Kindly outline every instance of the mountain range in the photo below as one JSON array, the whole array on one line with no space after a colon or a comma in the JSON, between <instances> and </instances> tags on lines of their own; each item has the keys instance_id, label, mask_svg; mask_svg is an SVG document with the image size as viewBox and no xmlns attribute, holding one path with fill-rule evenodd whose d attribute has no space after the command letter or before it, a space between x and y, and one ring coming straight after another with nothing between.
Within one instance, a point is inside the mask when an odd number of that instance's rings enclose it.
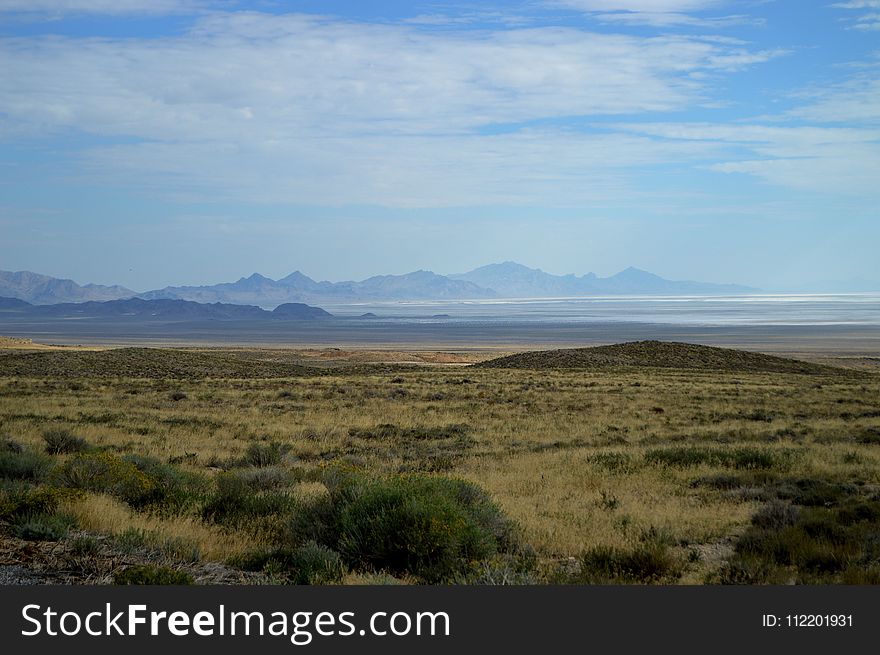
<instances>
[{"instance_id":1,"label":"mountain range","mask_svg":"<svg viewBox=\"0 0 880 655\"><path fill-rule=\"evenodd\" d=\"M325 281L318 282L298 271L276 281L256 273L235 282L206 286L168 287L139 295L146 299L183 299L201 302L218 302L249 303L268 306L282 302L336 302L340 303L364 301L455 299L491 298L496 296L495 292L464 280L456 280L428 271L419 270L405 275L393 275L375 276L359 282L347 281L334 283Z\"/></svg>"},{"instance_id":2,"label":"mountain range","mask_svg":"<svg viewBox=\"0 0 880 655\"><path fill-rule=\"evenodd\" d=\"M58 303L114 300L136 296L136 292L121 286L108 286L92 284L80 285L69 279L60 279L27 271L9 272L0 270L0 297L15 298L34 304L53 304Z\"/></svg>"},{"instance_id":3,"label":"mountain range","mask_svg":"<svg viewBox=\"0 0 880 655\"><path fill-rule=\"evenodd\" d=\"M326 310L299 303L284 303L269 311L250 305L217 303L207 304L190 301L161 299L149 300L134 298L106 301L89 301L81 303L63 303L47 305L35 305L13 298L0 297L0 317L7 316L59 319L97 319L151 321L243 320L275 319L280 320L308 320L332 317Z\"/></svg>"},{"instance_id":4,"label":"mountain range","mask_svg":"<svg viewBox=\"0 0 880 655\"><path fill-rule=\"evenodd\" d=\"M730 284L715 284L690 281L670 281L632 266L610 277L601 278L592 273L581 276L571 274L562 276L554 275L509 261L499 264L492 264L478 268L467 273L448 276L452 279L471 282L484 288L491 288L501 297L514 298L566 297L599 295L732 294L754 292L754 288Z\"/></svg>"},{"instance_id":5,"label":"mountain range","mask_svg":"<svg viewBox=\"0 0 880 655\"><path fill-rule=\"evenodd\" d=\"M276 281L256 273L233 282L201 286L171 286L141 293L120 286L84 285L23 271L13 273L0 271L0 296L22 300L37 305L139 298L143 300L183 300L201 303L218 303L256 306L269 308L288 303L344 304L351 302L377 301L563 297L601 295L677 295L698 294L717 295L755 292L753 288L737 285L667 280L651 273L631 267L610 277L602 278L590 273L583 275L554 275L513 262L505 262L481 267L466 273L447 275L421 270L401 275L374 276L361 281L319 282L298 271Z\"/></svg>"}]
</instances>

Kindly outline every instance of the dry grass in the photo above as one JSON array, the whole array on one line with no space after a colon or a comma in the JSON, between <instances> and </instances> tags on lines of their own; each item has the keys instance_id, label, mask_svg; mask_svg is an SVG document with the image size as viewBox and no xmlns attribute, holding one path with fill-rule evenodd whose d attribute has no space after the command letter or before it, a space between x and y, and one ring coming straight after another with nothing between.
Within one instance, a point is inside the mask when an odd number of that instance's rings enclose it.
<instances>
[{"instance_id":1,"label":"dry grass","mask_svg":"<svg viewBox=\"0 0 880 655\"><path fill-rule=\"evenodd\" d=\"M105 350L105 347L99 346L65 345L47 344L36 342L29 338L9 337L0 335L0 355L5 351L58 351L62 350L71 351L94 351Z\"/></svg>"},{"instance_id":2,"label":"dry grass","mask_svg":"<svg viewBox=\"0 0 880 655\"><path fill-rule=\"evenodd\" d=\"M376 472L425 471L466 478L480 485L523 529L525 541L535 547L542 562L562 561L594 546L628 547L650 533L662 533L676 551L693 559L683 581L700 582L722 563L717 547L743 531L762 501L748 489L724 489L698 484L706 477L744 473L735 462L703 461L678 465L650 460L649 452L666 449L738 451L778 458L779 465L762 472L778 477L842 480L880 486L880 377L863 373L842 374L814 367L806 374L790 372L687 370L648 368L605 370L542 370L442 367L367 368L362 365L303 376L257 379L168 379L161 376L46 378L12 375L0 376L0 435L39 449L46 428L65 428L97 447L142 454L213 475L256 443L278 442L290 448L280 466L294 473L318 469L334 461ZM109 497L90 495L70 508L85 528L110 535L132 527L195 540L207 557L222 559L260 546L258 537L237 532L225 533L192 514L165 518L134 511ZM302 496L326 492L319 482L299 482L290 492ZM230 352L221 359L249 365L248 356ZM372 355L359 358L345 354L346 362L369 360ZM287 367L291 359L266 364Z\"/></svg>"},{"instance_id":3,"label":"dry grass","mask_svg":"<svg viewBox=\"0 0 880 655\"><path fill-rule=\"evenodd\" d=\"M73 515L81 528L90 532L110 536L117 536L131 529L142 531L148 535L191 543L198 548L204 558L209 560L224 561L233 556L246 552L262 545L254 540L248 533L224 530L205 524L195 516L181 516L166 518L134 511L127 505L109 496L97 494L87 494L83 498L68 502L63 509Z\"/></svg>"}]
</instances>

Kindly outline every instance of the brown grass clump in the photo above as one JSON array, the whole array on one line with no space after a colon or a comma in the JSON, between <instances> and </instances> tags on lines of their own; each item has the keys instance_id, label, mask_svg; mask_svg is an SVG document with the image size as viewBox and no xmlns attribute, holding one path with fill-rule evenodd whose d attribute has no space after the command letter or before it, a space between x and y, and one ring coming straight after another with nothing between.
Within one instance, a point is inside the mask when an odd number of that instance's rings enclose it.
<instances>
[{"instance_id":1,"label":"brown grass clump","mask_svg":"<svg viewBox=\"0 0 880 655\"><path fill-rule=\"evenodd\" d=\"M206 524L192 516L163 517L137 512L124 503L107 495L97 494L88 494L81 498L67 503L64 509L75 517L81 528L94 533L113 536L132 530L167 539L177 539L192 543L205 559L222 561L261 546L248 533L228 531Z\"/></svg>"}]
</instances>

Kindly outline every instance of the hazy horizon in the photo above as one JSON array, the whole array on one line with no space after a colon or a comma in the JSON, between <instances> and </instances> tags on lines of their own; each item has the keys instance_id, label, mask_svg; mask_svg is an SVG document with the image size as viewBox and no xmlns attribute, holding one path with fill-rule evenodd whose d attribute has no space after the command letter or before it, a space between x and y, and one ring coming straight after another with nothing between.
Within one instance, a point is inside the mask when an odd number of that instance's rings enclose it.
<instances>
[{"instance_id":1,"label":"hazy horizon","mask_svg":"<svg viewBox=\"0 0 880 655\"><path fill-rule=\"evenodd\" d=\"M752 287L752 291L743 291L742 295L757 294L789 294L814 295L857 293L880 293L880 283L863 279L846 280L816 280L792 287ZM402 276L420 271L427 271L444 276L455 276L472 271L451 271L443 272L422 268L412 271L390 272L380 273L360 279L326 278L315 277L300 269L292 270L286 274L273 277L257 271L240 274L227 279L217 280L196 284L183 280L164 286L177 287L195 287L231 283L258 275L276 281L295 273L300 273L318 282L342 283L347 282L361 282L371 277L392 276ZM557 276L573 275L580 278L592 273L601 279L608 278L632 268L651 274L657 274L634 265L607 275L598 274L593 271L582 273L557 273L510 260L506 260L482 265L476 268L507 264L513 264ZM711 284L730 284L743 286L735 280L709 280L690 278L669 281L706 283ZM76 279L66 276L49 276L58 279L69 279L81 285L96 284L117 285L112 281L107 283ZM140 294L166 287L153 286L142 288L127 288ZM15 273L25 272L46 275L44 272L26 269L15 271L5 271Z\"/></svg>"},{"instance_id":2,"label":"hazy horizon","mask_svg":"<svg viewBox=\"0 0 880 655\"><path fill-rule=\"evenodd\" d=\"M829 281L880 282L876 244L880 242L880 45L880 1L786 0L531 0L469 4L426 2L141 0L0 0L0 170L0 268L143 290L234 281L255 272L277 280L297 269L317 280L356 280L423 269L450 275L508 259L554 274L610 276L632 265L671 280L742 284L767 290L805 289Z\"/></svg>"}]
</instances>

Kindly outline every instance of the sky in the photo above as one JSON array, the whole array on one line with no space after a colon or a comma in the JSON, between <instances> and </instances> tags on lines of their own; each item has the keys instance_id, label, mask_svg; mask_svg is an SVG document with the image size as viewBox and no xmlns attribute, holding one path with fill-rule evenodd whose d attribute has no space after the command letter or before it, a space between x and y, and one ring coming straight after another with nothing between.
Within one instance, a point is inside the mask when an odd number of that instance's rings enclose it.
<instances>
[{"instance_id":1,"label":"sky","mask_svg":"<svg viewBox=\"0 0 880 655\"><path fill-rule=\"evenodd\" d=\"M880 0L541 0L466 2L299 0L0 0L0 267L144 290L175 284L213 284L258 272L277 279L297 269L317 279L344 280L423 269L454 273L509 259L556 274L595 272L604 277L632 265L672 279L741 283L766 289L800 288L825 280L880 282Z\"/></svg>"}]
</instances>

